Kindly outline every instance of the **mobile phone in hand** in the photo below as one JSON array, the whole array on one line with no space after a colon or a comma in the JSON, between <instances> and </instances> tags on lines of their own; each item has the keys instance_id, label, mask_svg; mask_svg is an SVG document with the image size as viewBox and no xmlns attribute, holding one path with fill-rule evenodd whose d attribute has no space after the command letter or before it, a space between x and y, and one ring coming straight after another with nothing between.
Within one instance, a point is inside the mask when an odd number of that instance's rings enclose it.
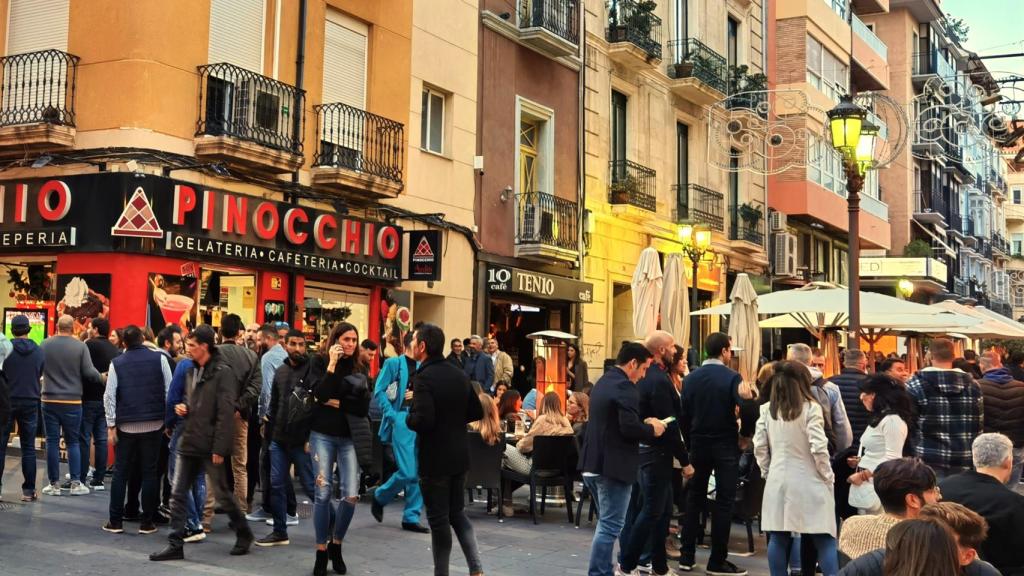
<instances>
[{"instance_id":1,"label":"mobile phone in hand","mask_svg":"<svg viewBox=\"0 0 1024 576\"><path fill-rule=\"evenodd\" d=\"M670 416L660 420L663 424L667 426L669 424L676 421L676 419L674 416Z\"/></svg>"}]
</instances>

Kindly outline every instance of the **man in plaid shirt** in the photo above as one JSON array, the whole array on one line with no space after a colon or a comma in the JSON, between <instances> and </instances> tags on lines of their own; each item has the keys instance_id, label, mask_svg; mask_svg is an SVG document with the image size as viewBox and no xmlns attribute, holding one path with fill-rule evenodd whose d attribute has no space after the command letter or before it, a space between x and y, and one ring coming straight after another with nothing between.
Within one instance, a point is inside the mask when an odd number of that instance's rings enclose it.
<instances>
[{"instance_id":1,"label":"man in plaid shirt","mask_svg":"<svg viewBox=\"0 0 1024 576\"><path fill-rule=\"evenodd\" d=\"M936 338L930 343L931 366L916 373L907 383L907 389L914 401L917 412L917 422L911 435L916 455L932 468L940 478L972 468L972 443L983 429L983 403L981 389L970 374L953 368L954 353L953 344L949 339Z\"/></svg>"}]
</instances>

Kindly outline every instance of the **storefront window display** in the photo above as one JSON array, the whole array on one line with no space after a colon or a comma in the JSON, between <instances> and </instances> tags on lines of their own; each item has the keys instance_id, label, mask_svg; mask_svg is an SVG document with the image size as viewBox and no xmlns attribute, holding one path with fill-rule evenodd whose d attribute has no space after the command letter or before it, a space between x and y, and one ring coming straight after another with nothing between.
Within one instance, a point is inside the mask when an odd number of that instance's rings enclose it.
<instances>
[{"instance_id":1,"label":"storefront window display","mask_svg":"<svg viewBox=\"0 0 1024 576\"><path fill-rule=\"evenodd\" d=\"M330 333L331 329L339 322L348 322L357 327L361 338L369 338L370 290L355 287L331 286L307 281L304 294L305 320L304 329L309 339L317 344Z\"/></svg>"}]
</instances>

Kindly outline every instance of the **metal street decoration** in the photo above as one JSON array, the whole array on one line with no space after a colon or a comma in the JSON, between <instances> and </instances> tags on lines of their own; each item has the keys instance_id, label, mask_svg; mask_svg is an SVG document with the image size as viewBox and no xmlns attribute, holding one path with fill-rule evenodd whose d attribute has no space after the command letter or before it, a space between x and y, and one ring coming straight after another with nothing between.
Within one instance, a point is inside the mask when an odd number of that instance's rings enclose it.
<instances>
[{"instance_id":1,"label":"metal street decoration","mask_svg":"<svg viewBox=\"0 0 1024 576\"><path fill-rule=\"evenodd\" d=\"M765 175L777 174L820 164L828 155L840 164L839 153L829 144L827 112L811 104L805 91L788 89L744 92L738 92L708 107L706 119L709 132L708 145L709 163L725 171L744 171ZM906 145L909 133L907 116L902 107L892 99L879 93L862 92L853 99L856 104L869 110L870 117L880 128L871 169L884 168L894 161Z\"/></svg>"}]
</instances>

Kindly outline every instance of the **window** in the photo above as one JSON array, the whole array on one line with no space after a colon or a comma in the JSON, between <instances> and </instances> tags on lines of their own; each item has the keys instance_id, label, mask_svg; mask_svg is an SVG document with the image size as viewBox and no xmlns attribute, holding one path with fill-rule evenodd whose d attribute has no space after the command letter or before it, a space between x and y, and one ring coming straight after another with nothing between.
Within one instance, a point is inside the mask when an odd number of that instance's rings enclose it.
<instances>
[{"instance_id":1,"label":"window","mask_svg":"<svg viewBox=\"0 0 1024 576\"><path fill-rule=\"evenodd\" d=\"M7 54L12 55L48 49L67 51L69 14L69 0L10 0L8 16Z\"/></svg>"},{"instance_id":2,"label":"window","mask_svg":"<svg viewBox=\"0 0 1024 576\"><path fill-rule=\"evenodd\" d=\"M342 103L361 110L366 109L366 80L367 40L369 29L365 24L332 9L328 9L324 25L323 86L322 103Z\"/></svg>"},{"instance_id":3,"label":"window","mask_svg":"<svg viewBox=\"0 0 1024 576\"><path fill-rule=\"evenodd\" d=\"M730 16L727 20L727 61L729 66L735 66L739 64L739 21Z\"/></svg>"},{"instance_id":4,"label":"window","mask_svg":"<svg viewBox=\"0 0 1024 576\"><path fill-rule=\"evenodd\" d=\"M519 127L518 142L519 155L517 161L518 185L517 192L544 192L554 194L553 158L554 158L554 112L555 111L517 96L517 115Z\"/></svg>"},{"instance_id":5,"label":"window","mask_svg":"<svg viewBox=\"0 0 1024 576\"><path fill-rule=\"evenodd\" d=\"M1012 191L1012 203L1016 205L1022 204L1022 190L1019 188L1014 188Z\"/></svg>"},{"instance_id":6,"label":"window","mask_svg":"<svg viewBox=\"0 0 1024 576\"><path fill-rule=\"evenodd\" d=\"M848 82L849 68L841 60L823 47L820 42L808 35L806 39L806 56L807 82L824 93L832 100L838 102L839 96L849 93Z\"/></svg>"},{"instance_id":7,"label":"window","mask_svg":"<svg viewBox=\"0 0 1024 576\"><path fill-rule=\"evenodd\" d=\"M446 99L445 95L431 88L424 87L422 94L421 117L421 149L438 154L444 154L444 141L445 109Z\"/></svg>"},{"instance_id":8,"label":"window","mask_svg":"<svg viewBox=\"0 0 1024 576\"><path fill-rule=\"evenodd\" d=\"M226 62L257 73L263 74L263 52L265 0L212 0L210 16L209 49L208 55L210 63Z\"/></svg>"},{"instance_id":9,"label":"window","mask_svg":"<svg viewBox=\"0 0 1024 576\"><path fill-rule=\"evenodd\" d=\"M808 150L807 179L816 183L840 195L845 197L845 174L842 162L838 152L827 142L821 138L811 137Z\"/></svg>"},{"instance_id":10,"label":"window","mask_svg":"<svg viewBox=\"0 0 1024 576\"><path fill-rule=\"evenodd\" d=\"M622 163L621 170L625 170L624 162L626 158L627 110L628 96L617 91L612 91L611 138L611 159L617 166Z\"/></svg>"},{"instance_id":11,"label":"window","mask_svg":"<svg viewBox=\"0 0 1024 576\"><path fill-rule=\"evenodd\" d=\"M688 186L689 182L688 171L689 130L687 125L682 123L677 123L677 172L676 176L677 192L677 219L681 220L689 217L688 206L689 208Z\"/></svg>"}]
</instances>

